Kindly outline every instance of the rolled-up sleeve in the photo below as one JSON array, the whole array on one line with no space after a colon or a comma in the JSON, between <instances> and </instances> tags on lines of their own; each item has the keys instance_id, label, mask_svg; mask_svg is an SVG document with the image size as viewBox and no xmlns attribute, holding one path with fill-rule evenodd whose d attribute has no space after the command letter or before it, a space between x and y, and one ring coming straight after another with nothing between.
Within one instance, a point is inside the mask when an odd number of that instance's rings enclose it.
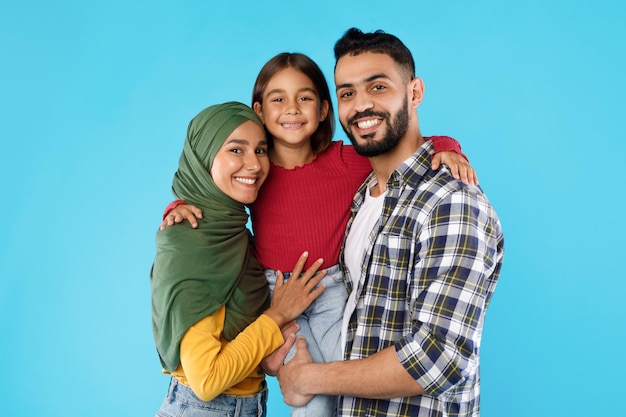
<instances>
[{"instance_id":1,"label":"rolled-up sleeve","mask_svg":"<svg viewBox=\"0 0 626 417\"><path fill-rule=\"evenodd\" d=\"M405 368L429 395L438 396L473 374L477 374L479 349L485 309L494 290L490 278L498 264L495 258L498 253L498 228L494 227L489 204L469 188L464 188L450 194L435 207L417 239L415 272L419 275L413 278L410 296L413 332L395 343L398 358Z\"/></svg>"}]
</instances>

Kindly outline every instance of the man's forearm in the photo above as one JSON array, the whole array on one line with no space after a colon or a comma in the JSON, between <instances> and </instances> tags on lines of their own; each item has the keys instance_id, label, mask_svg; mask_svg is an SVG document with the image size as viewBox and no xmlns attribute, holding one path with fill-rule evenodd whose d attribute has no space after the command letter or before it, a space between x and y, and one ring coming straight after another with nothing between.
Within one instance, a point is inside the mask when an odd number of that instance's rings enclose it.
<instances>
[{"instance_id":1,"label":"man's forearm","mask_svg":"<svg viewBox=\"0 0 626 417\"><path fill-rule=\"evenodd\" d=\"M303 383L303 390L311 394L340 395L379 399L384 399L420 395L424 393L423 388L411 377L398 360L394 347L389 347L365 359L327 363L308 364L306 371L298 383Z\"/></svg>"}]
</instances>

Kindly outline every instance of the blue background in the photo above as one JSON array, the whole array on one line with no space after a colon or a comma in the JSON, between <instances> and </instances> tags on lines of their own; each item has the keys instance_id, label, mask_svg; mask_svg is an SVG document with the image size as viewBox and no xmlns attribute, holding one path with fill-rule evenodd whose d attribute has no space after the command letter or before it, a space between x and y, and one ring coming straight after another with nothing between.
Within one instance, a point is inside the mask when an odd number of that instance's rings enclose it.
<instances>
[{"instance_id":1,"label":"blue background","mask_svg":"<svg viewBox=\"0 0 626 417\"><path fill-rule=\"evenodd\" d=\"M154 254L154 236L164 207L172 198L170 187L189 119L207 105L234 99L248 103L256 74L267 59L282 51L305 52L318 62L332 85L333 43L352 25L367 31L381 28L400 37L414 53L418 74L426 84L426 96L418 112L424 135L445 134L459 138L502 221L506 235L507 252L501 280L487 316L482 353L482 416L597 416L621 414L625 310L623 184L626 59L624 49L626 7L621 1L423 1L295 2L111 1L4 2L0 8L0 172L3 197L0 206L0 356L3 379L0 391L0 416L153 416L166 392L168 378L161 374L151 335L149 272ZM286 414L275 380L271 379L270 416Z\"/></svg>"}]
</instances>

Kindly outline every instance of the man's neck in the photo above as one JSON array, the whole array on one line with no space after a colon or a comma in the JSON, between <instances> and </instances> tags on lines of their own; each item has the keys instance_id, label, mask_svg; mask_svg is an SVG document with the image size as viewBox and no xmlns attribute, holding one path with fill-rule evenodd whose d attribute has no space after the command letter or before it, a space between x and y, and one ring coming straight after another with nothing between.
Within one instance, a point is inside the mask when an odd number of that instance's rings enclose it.
<instances>
[{"instance_id":1,"label":"man's neck","mask_svg":"<svg viewBox=\"0 0 626 417\"><path fill-rule=\"evenodd\" d=\"M416 135L405 135L393 149L384 154L369 158L372 167L377 179L378 184L370 190L370 195L374 197L381 195L386 189L387 182L394 171L399 165L415 152L425 142L420 132L418 131ZM414 137L410 140L410 136Z\"/></svg>"}]
</instances>

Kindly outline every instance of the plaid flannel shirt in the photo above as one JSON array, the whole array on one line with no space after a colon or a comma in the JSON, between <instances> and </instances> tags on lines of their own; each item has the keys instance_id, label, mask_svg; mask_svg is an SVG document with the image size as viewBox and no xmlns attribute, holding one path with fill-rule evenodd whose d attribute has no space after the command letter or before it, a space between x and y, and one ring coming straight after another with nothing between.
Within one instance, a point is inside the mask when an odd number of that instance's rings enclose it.
<instances>
[{"instance_id":1,"label":"plaid flannel shirt","mask_svg":"<svg viewBox=\"0 0 626 417\"><path fill-rule=\"evenodd\" d=\"M504 250L503 234L496 213L479 187L465 185L453 178L446 166L436 171L429 169L434 149L428 140L420 149L396 169L388 182L382 217L372 231L364 258L362 274L358 279L356 305L347 330L345 360L364 358L390 346L395 347L398 358L407 371L426 391L424 395L386 400L340 397L338 416L479 416L479 350L486 309L492 296L500 273ZM355 196L349 228L364 198L371 175ZM352 281L344 268L348 289L352 291Z\"/></svg>"}]
</instances>

